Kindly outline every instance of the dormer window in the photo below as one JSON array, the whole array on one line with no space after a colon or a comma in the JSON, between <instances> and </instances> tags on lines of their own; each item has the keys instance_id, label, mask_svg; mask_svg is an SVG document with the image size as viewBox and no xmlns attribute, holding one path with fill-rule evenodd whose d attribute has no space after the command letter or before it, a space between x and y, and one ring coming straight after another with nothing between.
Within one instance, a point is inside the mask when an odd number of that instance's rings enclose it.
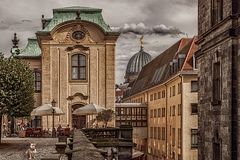
<instances>
[{"instance_id":1,"label":"dormer window","mask_svg":"<svg viewBox=\"0 0 240 160\"><path fill-rule=\"evenodd\" d=\"M173 74L177 72L178 70L178 66L177 59L173 59Z\"/></svg>"},{"instance_id":2,"label":"dormer window","mask_svg":"<svg viewBox=\"0 0 240 160\"><path fill-rule=\"evenodd\" d=\"M184 62L185 58L185 54L179 54L178 57L178 69L182 69L181 68Z\"/></svg>"}]
</instances>

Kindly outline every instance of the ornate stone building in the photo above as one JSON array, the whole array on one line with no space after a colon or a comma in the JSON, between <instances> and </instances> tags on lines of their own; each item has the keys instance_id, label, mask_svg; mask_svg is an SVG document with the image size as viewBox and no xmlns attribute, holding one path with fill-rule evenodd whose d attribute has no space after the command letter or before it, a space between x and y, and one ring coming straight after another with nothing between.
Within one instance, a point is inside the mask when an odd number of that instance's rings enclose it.
<instances>
[{"instance_id":1,"label":"ornate stone building","mask_svg":"<svg viewBox=\"0 0 240 160\"><path fill-rule=\"evenodd\" d=\"M240 19L239 15L240 11L240 4L239 0L214 0L210 1L200 0L198 2L199 7L198 26L198 42L199 48L196 55L197 59L197 66L199 69L199 107L198 105L199 113L199 160L235 160L240 159L239 126L240 126L239 119L239 86L239 73L240 69L239 56L239 47L240 41L239 37L240 33Z\"/></svg>"},{"instance_id":2,"label":"ornate stone building","mask_svg":"<svg viewBox=\"0 0 240 160\"><path fill-rule=\"evenodd\" d=\"M25 49L20 49L19 54L15 56L28 62L30 66L34 71L35 77L35 101L36 99L35 107L42 105L40 104L50 103L54 99L57 103L55 104L64 111L65 115L61 116L55 118L55 123L65 126L69 124L78 128L85 127L87 121L85 116L80 116L72 115L72 111L88 103L94 103L114 110L115 94L115 44L119 34L111 31L110 27L104 22L101 9L82 7L67 7L65 8L53 9L53 18L48 19L42 16L42 30L36 32L36 38L28 39L28 43ZM42 128L51 128L52 122L51 123L52 118L50 117L42 116ZM13 52L18 50L13 49Z\"/></svg>"}]
</instances>

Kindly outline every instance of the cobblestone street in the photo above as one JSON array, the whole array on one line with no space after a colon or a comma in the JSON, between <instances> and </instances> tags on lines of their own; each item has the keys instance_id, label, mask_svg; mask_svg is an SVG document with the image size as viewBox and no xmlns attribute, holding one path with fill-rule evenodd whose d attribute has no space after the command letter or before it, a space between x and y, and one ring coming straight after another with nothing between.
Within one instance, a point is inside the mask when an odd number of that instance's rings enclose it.
<instances>
[{"instance_id":1,"label":"cobblestone street","mask_svg":"<svg viewBox=\"0 0 240 160\"><path fill-rule=\"evenodd\" d=\"M29 146L29 145L31 142L36 143L36 147L37 151L36 158L38 160L49 155L54 155L51 153L56 153L55 148L55 146L54 146L57 141L57 139L56 138L52 139L54 138L3 138L2 140L2 144L0 144L0 160L23 160L27 159L25 153Z\"/></svg>"}]
</instances>

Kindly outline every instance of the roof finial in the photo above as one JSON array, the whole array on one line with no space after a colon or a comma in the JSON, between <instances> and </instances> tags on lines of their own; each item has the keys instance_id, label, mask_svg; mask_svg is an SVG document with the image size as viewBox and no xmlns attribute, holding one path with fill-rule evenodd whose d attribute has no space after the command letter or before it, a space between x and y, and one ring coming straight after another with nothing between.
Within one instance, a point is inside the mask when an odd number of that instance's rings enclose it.
<instances>
[{"instance_id":1,"label":"roof finial","mask_svg":"<svg viewBox=\"0 0 240 160\"><path fill-rule=\"evenodd\" d=\"M140 38L141 50L143 50L143 38L144 38L143 34Z\"/></svg>"},{"instance_id":2,"label":"roof finial","mask_svg":"<svg viewBox=\"0 0 240 160\"><path fill-rule=\"evenodd\" d=\"M14 37L12 41L13 45L13 48L18 48L18 45L19 39L17 39L17 35L18 34L14 33Z\"/></svg>"},{"instance_id":3,"label":"roof finial","mask_svg":"<svg viewBox=\"0 0 240 160\"><path fill-rule=\"evenodd\" d=\"M42 15L41 21L42 23L42 29L45 29L46 23L47 22L46 19L45 20L43 13Z\"/></svg>"},{"instance_id":4,"label":"roof finial","mask_svg":"<svg viewBox=\"0 0 240 160\"><path fill-rule=\"evenodd\" d=\"M77 15L76 19L80 19L78 20L82 19L80 17L80 11L79 9L76 13Z\"/></svg>"}]
</instances>

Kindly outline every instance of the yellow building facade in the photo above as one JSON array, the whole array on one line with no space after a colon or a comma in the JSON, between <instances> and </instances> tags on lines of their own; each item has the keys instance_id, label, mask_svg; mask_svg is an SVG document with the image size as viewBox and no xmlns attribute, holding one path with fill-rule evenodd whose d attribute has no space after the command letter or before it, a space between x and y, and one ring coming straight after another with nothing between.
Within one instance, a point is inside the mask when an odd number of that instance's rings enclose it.
<instances>
[{"instance_id":1,"label":"yellow building facade","mask_svg":"<svg viewBox=\"0 0 240 160\"><path fill-rule=\"evenodd\" d=\"M150 62L145 66L143 68L134 84L128 93L124 98L124 102L128 102L137 103L135 102L147 103L148 109L147 146L145 146L148 159L151 160L159 159L176 160L198 160L197 141L198 120L197 113L197 106L198 98L197 92L198 88L197 77L197 71L195 68L195 60L193 54L196 48L195 42L195 38L192 39L182 39ZM142 141L135 137L134 142L137 144ZM139 89L142 83L143 87Z\"/></svg>"},{"instance_id":2,"label":"yellow building facade","mask_svg":"<svg viewBox=\"0 0 240 160\"><path fill-rule=\"evenodd\" d=\"M53 9L53 18L49 19L42 17L42 30L36 33L36 38L29 39L26 48L20 51L20 54L15 56L28 62L30 66L33 70L35 75L35 108L43 104L50 103L54 100L56 101L56 106L60 107L65 114L64 115L55 117L55 125L60 124L65 127L68 123L72 127L80 128L85 127L89 121L86 116L78 116L71 114L74 110L86 104L93 103L114 110L115 100L115 46L119 33L112 32L109 26L103 21L101 9L82 7L67 7L65 8ZM43 116L41 120L41 127L46 128L52 128L52 116Z\"/></svg>"}]
</instances>

